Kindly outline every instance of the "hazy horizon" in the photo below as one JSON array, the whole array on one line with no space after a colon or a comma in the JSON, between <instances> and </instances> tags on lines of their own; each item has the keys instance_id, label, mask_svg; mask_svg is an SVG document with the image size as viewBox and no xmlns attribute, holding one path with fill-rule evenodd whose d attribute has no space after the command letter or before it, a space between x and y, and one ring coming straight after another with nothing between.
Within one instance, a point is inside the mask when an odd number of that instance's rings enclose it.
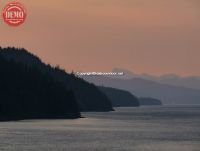
<instances>
[{"instance_id":1,"label":"hazy horizon","mask_svg":"<svg viewBox=\"0 0 200 151\"><path fill-rule=\"evenodd\" d=\"M44 62L60 66L68 71L99 71L103 72L110 71L116 67L130 70L135 73L147 73L152 75L175 74L182 76L200 76L200 72L199 68L200 62L199 58L200 54L200 2L196 0L128 0L87 0L83 1L79 0L68 0L48 1L48 3L44 1L31 1L19 0L24 4L27 9L28 15L26 22L22 26L13 28L6 25L0 18L0 23L1 41L0 46L4 47L8 46L23 47L42 58ZM9 2L5 0L2 0L0 4L0 11Z\"/></svg>"}]
</instances>

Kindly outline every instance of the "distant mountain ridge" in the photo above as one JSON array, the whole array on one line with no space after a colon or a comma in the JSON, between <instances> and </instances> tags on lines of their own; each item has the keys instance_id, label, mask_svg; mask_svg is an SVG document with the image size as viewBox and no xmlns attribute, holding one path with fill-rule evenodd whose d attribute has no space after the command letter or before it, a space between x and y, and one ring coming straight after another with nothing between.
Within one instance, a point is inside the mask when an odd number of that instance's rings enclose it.
<instances>
[{"instance_id":1,"label":"distant mountain ridge","mask_svg":"<svg viewBox=\"0 0 200 151\"><path fill-rule=\"evenodd\" d=\"M124 72L124 76L120 78L126 79L137 78L143 78L141 79L149 80L160 83L161 84L166 84L174 86L179 86L187 88L198 89L200 90L200 76L194 76L182 77L175 74L167 74L159 76L155 76L147 74L137 74L125 69L119 68L115 68L114 67L113 72Z\"/></svg>"},{"instance_id":2,"label":"distant mountain ridge","mask_svg":"<svg viewBox=\"0 0 200 151\"><path fill-rule=\"evenodd\" d=\"M0 51L0 55L6 59L10 61L14 61L17 62L22 63L26 65L34 67L34 66L38 68L41 72L50 74L55 80L64 84L66 89L68 90L72 90L78 102L81 111L112 111L113 109L110 101L105 94L100 91L94 84L91 84L77 77L73 74L69 74L67 73L63 70L58 67L52 67L49 65L44 64L38 57L30 53L27 50L23 49L19 49L10 47L8 48L1 48Z\"/></svg>"},{"instance_id":3,"label":"distant mountain ridge","mask_svg":"<svg viewBox=\"0 0 200 151\"><path fill-rule=\"evenodd\" d=\"M123 79L119 78L114 78L102 76L101 77L89 76L84 76L83 78L88 81L97 85L102 86L115 88L125 90L130 92L138 97L145 97L150 98L148 97L155 98L161 100L162 100L163 104L200 104L200 90L182 87L178 86L174 86L165 84L161 84L150 80L146 80L141 78Z\"/></svg>"}]
</instances>

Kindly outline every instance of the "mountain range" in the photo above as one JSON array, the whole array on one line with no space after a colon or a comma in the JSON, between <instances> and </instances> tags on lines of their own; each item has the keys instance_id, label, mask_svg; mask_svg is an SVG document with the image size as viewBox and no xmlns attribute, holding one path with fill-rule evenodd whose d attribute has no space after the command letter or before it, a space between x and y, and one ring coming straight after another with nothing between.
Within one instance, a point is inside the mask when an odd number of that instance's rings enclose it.
<instances>
[{"instance_id":1,"label":"mountain range","mask_svg":"<svg viewBox=\"0 0 200 151\"><path fill-rule=\"evenodd\" d=\"M87 76L81 77L88 81L97 85L102 86L115 88L125 90L130 92L138 97L145 97L150 98L148 97L155 98L161 100L163 104L200 104L200 91L199 89L187 88L183 86L178 86L167 84L163 84L156 81L145 79L147 78L141 77L135 77L129 74L128 76L125 72L125 76L114 77L102 76ZM122 70L119 71L122 72Z\"/></svg>"},{"instance_id":2,"label":"mountain range","mask_svg":"<svg viewBox=\"0 0 200 151\"><path fill-rule=\"evenodd\" d=\"M124 76L120 78L126 79L137 78L141 78L147 80L149 80L160 83L161 84L166 84L170 85L183 87L188 88L196 89L200 89L200 76L189 76L185 77L174 74L165 74L160 76L156 76L148 74L137 74L125 69L118 68L114 68L113 71L114 72L123 72L124 74Z\"/></svg>"}]
</instances>

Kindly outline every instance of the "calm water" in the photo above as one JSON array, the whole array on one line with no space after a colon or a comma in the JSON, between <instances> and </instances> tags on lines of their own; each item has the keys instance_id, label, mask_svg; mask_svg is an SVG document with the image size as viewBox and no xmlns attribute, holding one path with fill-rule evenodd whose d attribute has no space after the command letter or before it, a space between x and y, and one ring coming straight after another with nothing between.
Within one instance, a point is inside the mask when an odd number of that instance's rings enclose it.
<instances>
[{"instance_id":1,"label":"calm water","mask_svg":"<svg viewBox=\"0 0 200 151\"><path fill-rule=\"evenodd\" d=\"M148 107L136 108L116 108L117 112L103 113L82 113L86 118L71 120L31 120L15 122L8 122L0 123L0 151L76 151L200 151L200 107L189 107L183 106L181 107L154 107L146 108Z\"/></svg>"}]
</instances>

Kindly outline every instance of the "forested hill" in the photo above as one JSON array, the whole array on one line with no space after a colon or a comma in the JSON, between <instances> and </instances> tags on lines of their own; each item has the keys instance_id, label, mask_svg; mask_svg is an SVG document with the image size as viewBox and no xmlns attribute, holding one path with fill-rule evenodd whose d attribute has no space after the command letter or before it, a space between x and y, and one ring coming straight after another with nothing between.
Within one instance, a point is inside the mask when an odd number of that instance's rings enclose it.
<instances>
[{"instance_id":1,"label":"forested hill","mask_svg":"<svg viewBox=\"0 0 200 151\"><path fill-rule=\"evenodd\" d=\"M72 91L67 91L63 84L54 80L49 74L42 73L37 67L31 67L21 63L17 63L11 60L9 61L5 59L0 55L0 121L16 120L31 119L38 119L42 118L47 119L56 118L54 119L61 118L76 118L80 117L80 113L78 105L76 100Z\"/></svg>"},{"instance_id":2,"label":"forested hill","mask_svg":"<svg viewBox=\"0 0 200 151\"><path fill-rule=\"evenodd\" d=\"M105 87L101 87L103 86L99 87L100 90L105 93L112 102L113 107L138 107L140 104L138 98L130 93L130 92L123 90L113 88Z\"/></svg>"},{"instance_id":3,"label":"forested hill","mask_svg":"<svg viewBox=\"0 0 200 151\"><path fill-rule=\"evenodd\" d=\"M112 106L110 101L105 94L98 89L94 84L89 83L84 80L77 77L73 74L69 74L67 73L63 70L57 67L53 67L49 65L43 63L39 57L28 52L27 50L14 48L8 47L10 48L0 48L0 55L7 60L9 60L13 62L16 62L21 63L30 67L36 67L43 73L51 75L55 81L62 82L67 90L72 90L78 103L79 107L81 111L109 111L113 110Z\"/></svg>"},{"instance_id":4,"label":"forested hill","mask_svg":"<svg viewBox=\"0 0 200 151\"><path fill-rule=\"evenodd\" d=\"M139 102L141 106L145 106L158 105L162 105L162 101L157 99L151 98L145 97L147 98L139 98Z\"/></svg>"}]
</instances>

